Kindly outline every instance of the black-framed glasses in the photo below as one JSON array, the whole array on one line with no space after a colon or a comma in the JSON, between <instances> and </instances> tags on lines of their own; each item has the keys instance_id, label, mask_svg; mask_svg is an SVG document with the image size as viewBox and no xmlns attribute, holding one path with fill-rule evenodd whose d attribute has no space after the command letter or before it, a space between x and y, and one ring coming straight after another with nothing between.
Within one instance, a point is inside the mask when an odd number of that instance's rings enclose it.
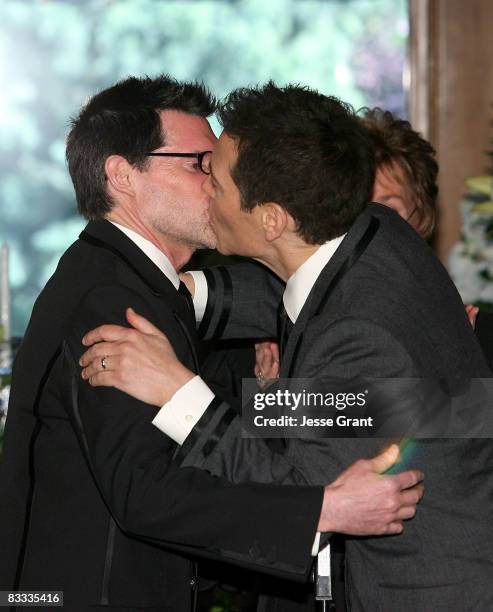
<instances>
[{"instance_id":1,"label":"black-framed glasses","mask_svg":"<svg viewBox=\"0 0 493 612\"><path fill-rule=\"evenodd\" d=\"M199 168L204 174L209 175L210 173L210 156L213 151L201 151L203 152L193 153L167 152L155 152L147 153L146 156L167 157L195 158L196 157Z\"/></svg>"}]
</instances>

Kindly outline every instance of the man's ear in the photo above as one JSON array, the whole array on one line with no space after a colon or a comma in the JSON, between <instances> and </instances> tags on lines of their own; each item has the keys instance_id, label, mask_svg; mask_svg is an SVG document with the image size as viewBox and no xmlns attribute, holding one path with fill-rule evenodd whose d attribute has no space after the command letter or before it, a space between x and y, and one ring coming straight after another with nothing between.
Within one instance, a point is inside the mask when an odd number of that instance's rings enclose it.
<instances>
[{"instance_id":1,"label":"man's ear","mask_svg":"<svg viewBox=\"0 0 493 612\"><path fill-rule=\"evenodd\" d=\"M133 193L133 188L131 178L131 174L134 169L124 157L117 155L110 155L105 162L105 172L109 186L118 193L132 195Z\"/></svg>"},{"instance_id":2,"label":"man's ear","mask_svg":"<svg viewBox=\"0 0 493 612\"><path fill-rule=\"evenodd\" d=\"M270 202L262 205L260 208L262 225L265 235L266 240L270 242L279 238L285 231L292 232L296 232L296 223L287 210L278 204Z\"/></svg>"}]
</instances>

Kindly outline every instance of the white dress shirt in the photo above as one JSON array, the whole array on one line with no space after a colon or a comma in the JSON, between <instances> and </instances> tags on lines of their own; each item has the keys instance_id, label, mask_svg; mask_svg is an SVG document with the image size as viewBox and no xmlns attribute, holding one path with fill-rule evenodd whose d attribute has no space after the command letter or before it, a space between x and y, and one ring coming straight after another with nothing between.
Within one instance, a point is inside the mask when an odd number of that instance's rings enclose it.
<instances>
[{"instance_id":1,"label":"white dress shirt","mask_svg":"<svg viewBox=\"0 0 493 612\"><path fill-rule=\"evenodd\" d=\"M327 242L319 247L296 271L288 280L286 286L283 297L284 306L289 317L293 324L296 323L298 317L310 293L320 274L332 257L341 243L345 236L345 234Z\"/></svg>"}]
</instances>

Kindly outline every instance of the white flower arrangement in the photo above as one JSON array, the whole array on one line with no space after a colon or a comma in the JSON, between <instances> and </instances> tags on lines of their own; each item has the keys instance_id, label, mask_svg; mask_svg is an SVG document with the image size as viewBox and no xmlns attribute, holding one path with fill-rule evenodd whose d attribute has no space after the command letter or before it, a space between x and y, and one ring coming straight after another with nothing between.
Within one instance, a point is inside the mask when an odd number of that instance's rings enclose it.
<instances>
[{"instance_id":1,"label":"white flower arrangement","mask_svg":"<svg viewBox=\"0 0 493 612\"><path fill-rule=\"evenodd\" d=\"M483 176L468 178L466 182L470 193L460 203L460 207L463 223L461 239L453 247L449 261L449 272L457 287L464 303L473 303L486 310L493 310L493 176Z\"/></svg>"}]
</instances>

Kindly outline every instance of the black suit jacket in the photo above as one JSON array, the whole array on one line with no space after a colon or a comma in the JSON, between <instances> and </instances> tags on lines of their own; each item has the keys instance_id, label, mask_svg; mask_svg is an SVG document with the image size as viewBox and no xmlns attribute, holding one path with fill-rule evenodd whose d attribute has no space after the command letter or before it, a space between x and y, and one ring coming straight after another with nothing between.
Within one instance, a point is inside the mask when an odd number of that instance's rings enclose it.
<instances>
[{"instance_id":1,"label":"black suit jacket","mask_svg":"<svg viewBox=\"0 0 493 612\"><path fill-rule=\"evenodd\" d=\"M328 377L423 378L443 379L452 389L457 381L469 378L491 376L453 283L426 244L397 214L385 207L371 204L354 225L318 278L292 330L281 365L281 377L310 378ZM425 494L415 518L407 524L403 535L383 538L348 538L346 574L350 610L372 612L431 610L493 610L493 589L490 577L493 570L493 443L490 439L418 439L406 448L400 469L417 467L425 472ZM275 332L275 311L283 286L256 265L209 271L210 309L203 325L206 335L213 335L219 326L228 337L257 334L267 336ZM258 477L272 482L279 473L277 457L262 440L240 439L241 424L237 418L225 429L222 438L204 447L202 440L182 447L189 465L200 465L238 482ZM308 439L286 439L285 458L311 483L330 481L357 458L374 455L385 440L344 438ZM220 406L216 411L228 415L228 408Z\"/></svg>"},{"instance_id":2,"label":"black suit jacket","mask_svg":"<svg viewBox=\"0 0 493 612\"><path fill-rule=\"evenodd\" d=\"M64 254L55 273L39 297L15 363L0 479L0 588L64 590L66 609L74 611L110 606L116 610L190 610L194 567L189 558L204 557L299 580L305 579L310 563L310 550L320 510L322 488L268 487L251 483L233 488L229 482L194 468L180 469L173 458L177 447L150 423L158 410L112 388L94 388L80 378L79 358L84 349L80 341L87 331L105 322L125 324L125 308L131 306L166 332L180 360L193 370L196 366L193 317L185 301L157 267L116 227L105 221L90 222L78 241Z\"/></svg>"},{"instance_id":3,"label":"black suit jacket","mask_svg":"<svg viewBox=\"0 0 493 612\"><path fill-rule=\"evenodd\" d=\"M476 320L475 331L486 358L491 368L493 368L493 313L487 312L480 312Z\"/></svg>"}]
</instances>

